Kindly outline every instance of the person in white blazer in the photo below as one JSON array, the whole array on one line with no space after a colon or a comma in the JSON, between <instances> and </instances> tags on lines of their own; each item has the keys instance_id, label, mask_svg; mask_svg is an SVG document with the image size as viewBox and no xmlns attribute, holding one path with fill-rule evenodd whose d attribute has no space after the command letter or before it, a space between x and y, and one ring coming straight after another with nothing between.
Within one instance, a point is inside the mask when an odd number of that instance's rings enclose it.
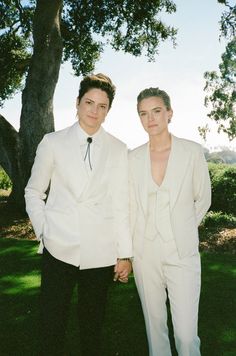
<instances>
[{"instance_id":1,"label":"person in white blazer","mask_svg":"<svg viewBox=\"0 0 236 356\"><path fill-rule=\"evenodd\" d=\"M199 251L198 226L210 206L211 198L211 192L209 174L202 147L197 143L184 139L176 137L169 132L168 125L171 120L173 113L169 96L166 92L157 88L146 88L138 95L137 102L138 113L144 129L149 134L149 142L131 151L129 156L130 176L131 232L132 230L134 256L133 261L134 274L143 309L148 340L150 356L171 356L171 350L168 335L166 302L168 295L174 331L175 345L179 356L200 356L200 341L198 335L198 310L200 291L200 276L201 272Z\"/></svg>"},{"instance_id":2,"label":"person in white blazer","mask_svg":"<svg viewBox=\"0 0 236 356\"><path fill-rule=\"evenodd\" d=\"M26 209L40 243L39 252L43 252L41 280L41 327L42 331L41 342L41 355L64 355L66 327L72 293L75 285L78 284L78 315L81 351L86 356L101 355L101 334L105 310L108 288L113 279L127 282L131 267L132 247L129 224L128 181L128 159L127 148L125 144L105 131L101 126L111 106L115 93L115 87L108 76L101 74L87 76L81 81L78 98L76 102L78 121L70 127L45 135L38 147L31 175L25 190Z\"/></svg>"}]
</instances>

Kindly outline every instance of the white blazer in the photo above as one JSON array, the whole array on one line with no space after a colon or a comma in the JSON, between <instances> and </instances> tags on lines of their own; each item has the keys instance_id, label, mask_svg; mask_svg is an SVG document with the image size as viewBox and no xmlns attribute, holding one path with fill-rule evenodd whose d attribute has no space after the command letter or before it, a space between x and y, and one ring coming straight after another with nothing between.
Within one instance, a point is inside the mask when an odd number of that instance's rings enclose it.
<instances>
[{"instance_id":1,"label":"white blazer","mask_svg":"<svg viewBox=\"0 0 236 356\"><path fill-rule=\"evenodd\" d=\"M170 186L170 216L171 226L176 243L179 255L181 258L195 254L198 250L199 241L198 236L198 226L211 204L211 194L210 181L208 169L201 146L194 142L176 137L172 135L172 143L171 150L167 167L169 177L172 177L172 183ZM143 243L146 237L145 232L147 218L148 176L148 169L150 169L149 156L149 144L147 143L129 152L130 180L130 188L131 196L130 201L131 209L131 230L133 239L134 259L136 255L142 259Z\"/></svg>"},{"instance_id":2,"label":"white blazer","mask_svg":"<svg viewBox=\"0 0 236 356\"><path fill-rule=\"evenodd\" d=\"M40 253L44 245L52 255L58 259L81 268L93 268L114 265L119 257L131 257L132 253L129 225L128 196L128 162L126 145L102 129L102 138L101 159L89 178L81 154L77 135L78 123L74 125L63 130L45 135L38 147L34 164L32 168L32 173L25 190L26 208L37 237L41 240Z\"/></svg>"}]
</instances>

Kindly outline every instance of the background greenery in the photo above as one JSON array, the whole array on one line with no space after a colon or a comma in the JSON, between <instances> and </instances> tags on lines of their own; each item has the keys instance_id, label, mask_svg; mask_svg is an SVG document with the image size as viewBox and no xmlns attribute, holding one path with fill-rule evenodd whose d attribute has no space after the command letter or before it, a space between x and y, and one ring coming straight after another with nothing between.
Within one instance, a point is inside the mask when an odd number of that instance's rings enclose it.
<instances>
[{"instance_id":1,"label":"background greenery","mask_svg":"<svg viewBox=\"0 0 236 356\"><path fill-rule=\"evenodd\" d=\"M12 184L8 176L5 172L1 167L0 165L0 189L8 190L9 189L12 187Z\"/></svg>"},{"instance_id":2,"label":"background greenery","mask_svg":"<svg viewBox=\"0 0 236 356\"><path fill-rule=\"evenodd\" d=\"M212 198L211 211L219 211L231 214L236 215L236 165L232 165L220 164L209 163L209 170L211 179L212 189Z\"/></svg>"}]
</instances>

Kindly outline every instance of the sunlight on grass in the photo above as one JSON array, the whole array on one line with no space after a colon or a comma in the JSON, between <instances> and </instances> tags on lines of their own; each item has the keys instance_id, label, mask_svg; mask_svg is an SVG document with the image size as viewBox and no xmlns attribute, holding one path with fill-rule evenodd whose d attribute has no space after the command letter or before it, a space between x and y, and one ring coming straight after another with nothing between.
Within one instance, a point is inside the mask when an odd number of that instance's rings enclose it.
<instances>
[{"instance_id":1,"label":"sunlight on grass","mask_svg":"<svg viewBox=\"0 0 236 356\"><path fill-rule=\"evenodd\" d=\"M14 246L10 247L4 248L4 250L0 251L0 255L2 255L6 256L8 254L14 254L20 252L21 252L22 248L20 248L17 246Z\"/></svg>"},{"instance_id":2,"label":"sunlight on grass","mask_svg":"<svg viewBox=\"0 0 236 356\"><path fill-rule=\"evenodd\" d=\"M0 283L2 286L2 293L5 294L10 295L14 295L19 293L30 294L34 294L38 292L37 289L39 288L40 280L40 276L38 272L39 271L32 271L31 273L26 275L20 276L16 274L15 275L5 276L0 279Z\"/></svg>"},{"instance_id":3,"label":"sunlight on grass","mask_svg":"<svg viewBox=\"0 0 236 356\"><path fill-rule=\"evenodd\" d=\"M229 342L236 341L236 330L228 329L230 330L225 331L222 336L221 339L225 342Z\"/></svg>"},{"instance_id":4,"label":"sunlight on grass","mask_svg":"<svg viewBox=\"0 0 236 356\"><path fill-rule=\"evenodd\" d=\"M217 272L215 271L223 271L229 273L230 273L235 276L236 276L236 268L234 268L227 266L222 266L222 264L216 264L209 266L209 270Z\"/></svg>"}]
</instances>

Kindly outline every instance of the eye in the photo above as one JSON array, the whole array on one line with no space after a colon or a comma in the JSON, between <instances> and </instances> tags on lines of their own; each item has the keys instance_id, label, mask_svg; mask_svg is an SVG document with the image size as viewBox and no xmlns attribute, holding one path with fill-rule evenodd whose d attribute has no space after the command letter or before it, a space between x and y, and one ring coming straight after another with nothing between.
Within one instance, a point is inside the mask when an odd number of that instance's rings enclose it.
<instances>
[{"instance_id":1,"label":"eye","mask_svg":"<svg viewBox=\"0 0 236 356\"><path fill-rule=\"evenodd\" d=\"M91 104L93 102L89 100L84 101L87 103L85 104Z\"/></svg>"},{"instance_id":2,"label":"eye","mask_svg":"<svg viewBox=\"0 0 236 356\"><path fill-rule=\"evenodd\" d=\"M142 119L143 118L148 114L144 112L140 112L142 113L139 113L139 115Z\"/></svg>"}]
</instances>

